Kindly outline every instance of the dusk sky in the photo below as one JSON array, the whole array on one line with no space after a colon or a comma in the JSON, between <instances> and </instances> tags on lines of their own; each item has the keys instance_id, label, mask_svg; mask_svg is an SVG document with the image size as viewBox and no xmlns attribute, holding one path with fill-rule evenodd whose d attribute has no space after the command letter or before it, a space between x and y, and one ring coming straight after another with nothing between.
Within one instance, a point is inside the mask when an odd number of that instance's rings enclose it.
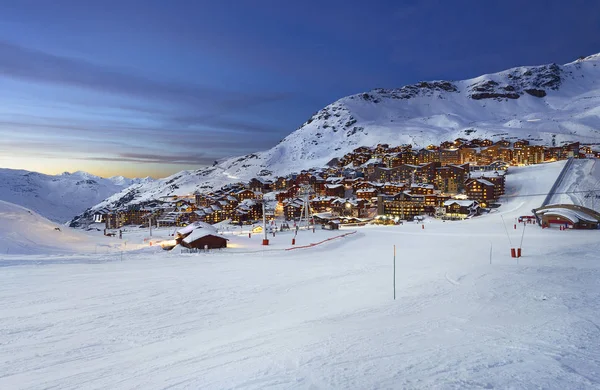
<instances>
[{"instance_id":1,"label":"dusk sky","mask_svg":"<svg viewBox=\"0 0 600 390\"><path fill-rule=\"evenodd\" d=\"M308 119L316 111L341 97L379 87L390 88L429 79L463 79L516 66L568 62L600 51L600 1L300 1L170 1L16 0L0 2L0 167L31 170L47 173L82 170L103 176L121 175L162 177L178 171L212 164L215 159L269 149Z\"/></svg>"}]
</instances>

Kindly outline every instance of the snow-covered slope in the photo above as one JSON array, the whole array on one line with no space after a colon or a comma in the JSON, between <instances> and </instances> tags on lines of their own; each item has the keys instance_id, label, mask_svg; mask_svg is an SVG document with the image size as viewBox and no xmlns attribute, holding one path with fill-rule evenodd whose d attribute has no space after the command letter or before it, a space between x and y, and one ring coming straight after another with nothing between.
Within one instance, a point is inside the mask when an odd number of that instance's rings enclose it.
<instances>
[{"instance_id":1,"label":"snow-covered slope","mask_svg":"<svg viewBox=\"0 0 600 390\"><path fill-rule=\"evenodd\" d=\"M359 146L373 146L379 143L387 143L392 145L409 144L418 147L462 137L498 140L505 138L524 138L540 144L550 144L554 138L557 144L571 140L600 142L600 53L562 66L555 64L531 67L519 67L462 81L445 81L423 82L395 89L378 89L340 99L319 111L299 128L270 150L223 160L213 167L194 171L184 171L155 182L130 188L110 198L97 207L140 202L166 195L185 194L204 189L219 187L230 182L246 180L256 176L269 177L324 165L335 157L339 157Z\"/></svg>"},{"instance_id":2,"label":"snow-covered slope","mask_svg":"<svg viewBox=\"0 0 600 390\"><path fill-rule=\"evenodd\" d=\"M0 169L0 200L2 200L20 205L32 210L55 222L63 223L110 196L133 184L148 183L153 180L149 178L141 179L130 179L122 177L102 178L85 172L65 173L55 176L22 170Z\"/></svg>"},{"instance_id":3,"label":"snow-covered slope","mask_svg":"<svg viewBox=\"0 0 600 390\"><path fill-rule=\"evenodd\" d=\"M549 203L553 204L560 203L574 204L600 211L600 164L597 159L582 159L580 160L574 160L571 165L571 169L567 172L556 190L556 194L551 198Z\"/></svg>"},{"instance_id":4,"label":"snow-covered slope","mask_svg":"<svg viewBox=\"0 0 600 390\"><path fill-rule=\"evenodd\" d=\"M89 235L62 225L57 224L24 207L0 200L0 253L12 255L19 254L55 254L92 252L96 250L96 245L105 246L114 243L102 236L93 237Z\"/></svg>"},{"instance_id":5,"label":"snow-covered slope","mask_svg":"<svg viewBox=\"0 0 600 390\"><path fill-rule=\"evenodd\" d=\"M565 162L511 168L503 206L495 212L465 221L426 220L424 226L410 222L399 226L357 227L358 232L305 249L288 250L293 236L301 246L352 230L279 232L265 249L261 234L228 234L231 248L207 253L189 254L162 251L126 252L122 258L108 254L66 257L63 265L55 263L63 256L0 256L0 389L132 389L263 389L267 388L306 389L598 389L600 385L600 272L598 231L543 229L536 225L513 225L516 216L527 215L542 202ZM393 244L397 247L395 292L393 296ZM521 246L523 258L510 258L510 247ZM122 242L140 235L137 229L125 232Z\"/></svg>"}]
</instances>

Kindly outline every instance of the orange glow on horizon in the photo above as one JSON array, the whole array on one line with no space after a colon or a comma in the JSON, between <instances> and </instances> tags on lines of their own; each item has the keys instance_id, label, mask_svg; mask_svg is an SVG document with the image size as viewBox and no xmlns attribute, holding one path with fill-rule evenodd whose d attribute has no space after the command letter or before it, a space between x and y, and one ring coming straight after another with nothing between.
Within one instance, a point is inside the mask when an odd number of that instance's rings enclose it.
<instances>
[{"instance_id":1,"label":"orange glow on horizon","mask_svg":"<svg viewBox=\"0 0 600 390\"><path fill-rule=\"evenodd\" d=\"M50 175L57 175L66 172L84 171L94 175L106 178L114 176L122 176L130 178L141 178L149 176L156 179L166 177L182 170L197 169L202 167L196 165L196 167L172 164L161 164L151 163L147 164L139 163L113 162L103 162L91 160L49 159L45 158L13 157L8 158L0 156L0 168L4 168L37 172Z\"/></svg>"}]
</instances>

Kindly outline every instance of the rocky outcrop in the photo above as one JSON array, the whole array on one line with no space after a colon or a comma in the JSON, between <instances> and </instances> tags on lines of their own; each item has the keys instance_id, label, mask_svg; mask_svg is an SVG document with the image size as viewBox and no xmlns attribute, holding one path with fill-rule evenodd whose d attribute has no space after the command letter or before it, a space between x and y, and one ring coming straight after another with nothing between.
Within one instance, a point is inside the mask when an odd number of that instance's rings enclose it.
<instances>
[{"instance_id":1,"label":"rocky outcrop","mask_svg":"<svg viewBox=\"0 0 600 390\"><path fill-rule=\"evenodd\" d=\"M547 95L544 89L527 89L524 91L530 95L540 98L544 97Z\"/></svg>"}]
</instances>

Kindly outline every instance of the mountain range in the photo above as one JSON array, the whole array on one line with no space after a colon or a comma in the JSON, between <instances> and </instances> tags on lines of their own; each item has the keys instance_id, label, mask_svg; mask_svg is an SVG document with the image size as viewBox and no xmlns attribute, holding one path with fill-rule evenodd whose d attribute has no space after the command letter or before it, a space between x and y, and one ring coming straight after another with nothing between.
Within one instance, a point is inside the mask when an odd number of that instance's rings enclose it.
<instances>
[{"instance_id":1,"label":"mountain range","mask_svg":"<svg viewBox=\"0 0 600 390\"><path fill-rule=\"evenodd\" d=\"M67 172L57 175L50 175L22 170L0 169L0 200L20 205L37 213L57 223L64 223L107 198L134 184L147 184L154 180L150 178L138 179L130 179L120 176L104 178L80 171L72 173Z\"/></svg>"},{"instance_id":2,"label":"mountain range","mask_svg":"<svg viewBox=\"0 0 600 390\"><path fill-rule=\"evenodd\" d=\"M379 88L343 98L325 107L313 115L297 129L269 150L217 161L212 167L181 172L150 183L135 184L101 202L94 209L134 204L164 196L186 194L220 187L231 182L246 181L253 177L271 178L314 167L320 167L360 146L374 146L379 143L394 145L411 144L416 148L459 138L486 138L496 141L503 139L527 139L532 144L558 145L575 140L584 143L600 143L600 54L595 54L564 65L523 66L462 81L427 81L392 89Z\"/></svg>"}]
</instances>

